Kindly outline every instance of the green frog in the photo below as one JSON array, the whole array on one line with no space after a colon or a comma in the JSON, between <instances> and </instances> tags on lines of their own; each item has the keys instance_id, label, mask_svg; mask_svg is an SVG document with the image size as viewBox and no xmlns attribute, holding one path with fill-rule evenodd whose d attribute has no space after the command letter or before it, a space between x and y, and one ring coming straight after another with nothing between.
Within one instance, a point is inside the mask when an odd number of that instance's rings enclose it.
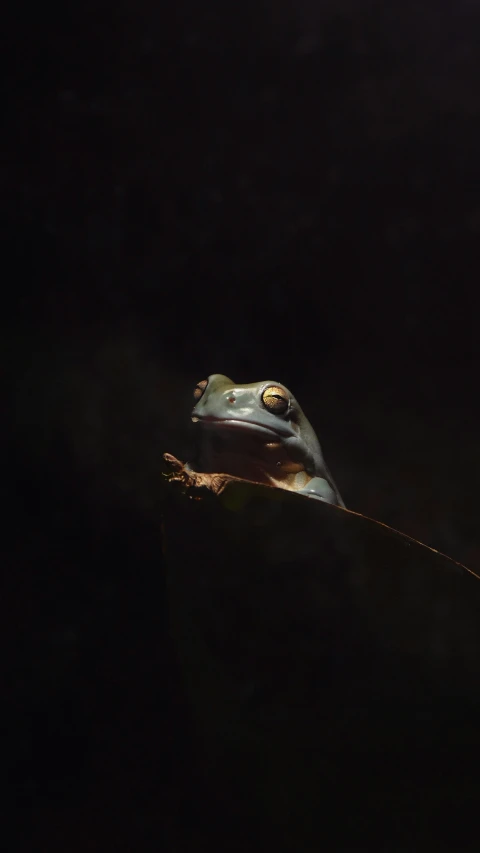
<instances>
[{"instance_id":1,"label":"green frog","mask_svg":"<svg viewBox=\"0 0 480 853\"><path fill-rule=\"evenodd\" d=\"M287 388L279 382L264 381L247 384L236 384L229 378L220 374L214 374L198 383L194 391L195 406L192 412L192 421L201 432L198 457L195 461L195 470L205 473L224 473L243 479L293 491L306 496L343 507L344 503L324 460L319 442L314 431L295 398ZM188 464L186 470L194 470Z\"/></svg>"}]
</instances>

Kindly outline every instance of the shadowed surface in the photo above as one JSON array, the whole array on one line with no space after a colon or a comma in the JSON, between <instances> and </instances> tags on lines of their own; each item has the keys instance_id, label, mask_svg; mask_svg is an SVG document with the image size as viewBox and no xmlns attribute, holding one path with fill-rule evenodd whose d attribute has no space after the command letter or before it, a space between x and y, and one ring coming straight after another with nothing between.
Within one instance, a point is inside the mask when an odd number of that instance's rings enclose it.
<instances>
[{"instance_id":1,"label":"shadowed surface","mask_svg":"<svg viewBox=\"0 0 480 853\"><path fill-rule=\"evenodd\" d=\"M238 839L237 819L242 815L244 850L251 849L253 833L265 834L277 850L309 849L328 843L329 849L358 848L383 849L386 842L460 843L462 832L455 823L467 818L468 806L460 792L470 783L480 755L477 721L480 708L480 580L458 564L380 524L332 506L270 489L228 483L222 498L238 509L227 509L210 495L199 501L177 496L169 507L165 528L172 631L177 642L199 742L203 745L203 766L212 794L211 808L221 814L226 847ZM460 799L452 801L444 782L454 775ZM348 800L348 820L339 819ZM438 815L439 806L448 804L447 813Z\"/></svg>"}]
</instances>

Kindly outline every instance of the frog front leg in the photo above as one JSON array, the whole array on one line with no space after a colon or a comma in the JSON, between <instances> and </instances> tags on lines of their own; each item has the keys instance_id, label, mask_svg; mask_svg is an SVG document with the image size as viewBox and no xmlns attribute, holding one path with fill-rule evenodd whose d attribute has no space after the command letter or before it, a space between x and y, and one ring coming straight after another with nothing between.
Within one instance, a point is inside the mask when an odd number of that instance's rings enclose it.
<instances>
[{"instance_id":1,"label":"frog front leg","mask_svg":"<svg viewBox=\"0 0 480 853\"><path fill-rule=\"evenodd\" d=\"M313 477L306 486L299 490L298 493L308 497L323 501L331 504L343 506L343 503L339 504L337 496L335 492L326 479L319 477Z\"/></svg>"}]
</instances>

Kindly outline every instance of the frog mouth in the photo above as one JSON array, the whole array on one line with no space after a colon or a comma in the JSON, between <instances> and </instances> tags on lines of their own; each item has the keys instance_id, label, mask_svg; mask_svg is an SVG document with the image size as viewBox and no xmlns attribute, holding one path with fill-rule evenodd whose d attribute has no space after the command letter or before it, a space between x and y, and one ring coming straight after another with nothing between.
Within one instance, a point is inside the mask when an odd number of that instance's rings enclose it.
<instances>
[{"instance_id":1,"label":"frog mouth","mask_svg":"<svg viewBox=\"0 0 480 853\"><path fill-rule=\"evenodd\" d=\"M237 430L246 432L246 431L260 434L259 435L280 440L290 435L289 431L282 432L278 430L253 420L226 418L217 418L213 416L192 416L192 422L198 422L207 427Z\"/></svg>"}]
</instances>

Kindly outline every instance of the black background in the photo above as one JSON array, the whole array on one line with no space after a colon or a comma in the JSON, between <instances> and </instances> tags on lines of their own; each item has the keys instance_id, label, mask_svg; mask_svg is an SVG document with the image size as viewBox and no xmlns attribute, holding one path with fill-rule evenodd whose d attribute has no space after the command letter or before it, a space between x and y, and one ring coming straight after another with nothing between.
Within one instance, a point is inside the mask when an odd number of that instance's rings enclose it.
<instances>
[{"instance_id":1,"label":"black background","mask_svg":"<svg viewBox=\"0 0 480 853\"><path fill-rule=\"evenodd\" d=\"M26 842L52 850L158 848L163 830L182 817L195 784L188 719L166 621L160 530L162 453L189 454L188 416L193 385L212 372L226 373L239 383L271 378L289 385L320 435L326 458L347 506L392 525L478 570L480 566L478 404L478 301L480 205L480 11L466 0L446 2L246 2L241 3L109 4L15 7L3 24L5 66L2 144L2 346L10 415L4 419L5 477L3 627L7 718L4 761L18 820Z\"/></svg>"}]
</instances>

